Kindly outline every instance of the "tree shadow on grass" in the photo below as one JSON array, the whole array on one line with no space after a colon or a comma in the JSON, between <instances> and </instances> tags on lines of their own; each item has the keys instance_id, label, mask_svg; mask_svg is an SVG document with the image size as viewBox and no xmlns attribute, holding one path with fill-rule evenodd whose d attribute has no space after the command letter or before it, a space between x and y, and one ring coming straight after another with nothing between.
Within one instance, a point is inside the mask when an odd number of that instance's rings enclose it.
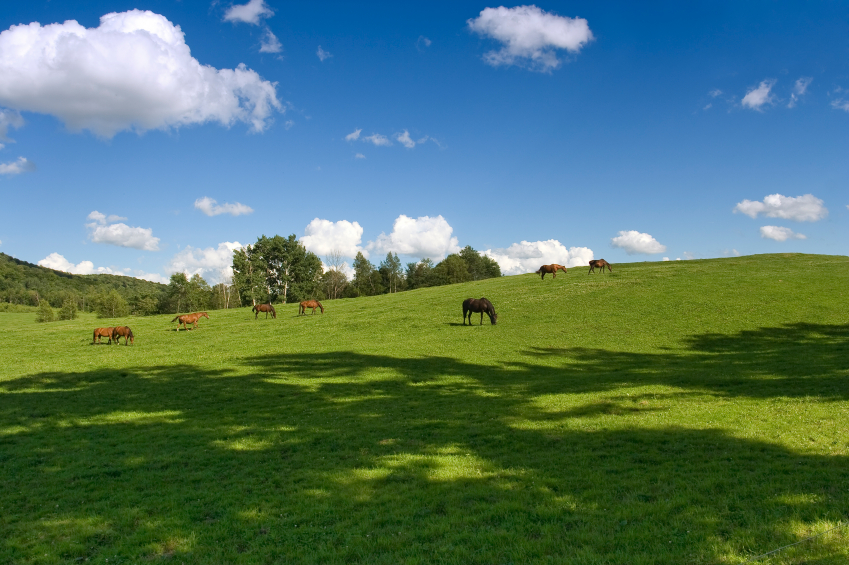
<instances>
[{"instance_id":1,"label":"tree shadow on grass","mask_svg":"<svg viewBox=\"0 0 849 565\"><path fill-rule=\"evenodd\" d=\"M750 349L773 366L764 382L757 361L746 361L746 348L733 340L705 335L693 339L684 353L643 355L584 350L532 350L526 362L479 365L447 357L403 358L348 352L256 356L220 371L185 365L45 373L2 383L0 390L0 482L4 487L0 527L0 562L20 562L150 558L201 563L312 562L424 563L429 562L476 563L554 561L562 563L732 563L801 538L807 525L840 520L849 506L847 457L795 452L777 443L735 437L728 431L677 426L641 427L639 417L658 409L612 395L551 414L537 405L540 395L607 391L622 385L675 384L682 392L669 391L667 401L684 403L707 392L756 398L806 395L817 400L845 399L845 392L833 393L839 371L839 328L790 326L748 336ZM846 536L838 533L805 550L805 559L841 563L847 558ZM793 344L801 340L818 359L810 376L790 364ZM616 418L588 428L576 422L601 416ZM751 381L743 391L729 384L734 380ZM757 381L770 389L759 396Z\"/></svg>"}]
</instances>

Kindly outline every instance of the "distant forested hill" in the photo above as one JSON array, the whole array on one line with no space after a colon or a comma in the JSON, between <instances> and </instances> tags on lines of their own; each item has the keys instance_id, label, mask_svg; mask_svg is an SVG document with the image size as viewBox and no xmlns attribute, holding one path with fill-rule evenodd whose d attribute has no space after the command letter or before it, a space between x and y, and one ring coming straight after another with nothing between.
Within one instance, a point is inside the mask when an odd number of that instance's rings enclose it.
<instances>
[{"instance_id":1,"label":"distant forested hill","mask_svg":"<svg viewBox=\"0 0 849 565\"><path fill-rule=\"evenodd\" d=\"M76 275L50 269L16 259L0 252L0 303L8 303L35 306L45 299L54 307L60 307L68 298L76 301L79 309L88 311L92 310L97 301L114 290L126 301L133 313L148 314L157 311L167 291L167 285L152 282L131 277L108 274Z\"/></svg>"}]
</instances>

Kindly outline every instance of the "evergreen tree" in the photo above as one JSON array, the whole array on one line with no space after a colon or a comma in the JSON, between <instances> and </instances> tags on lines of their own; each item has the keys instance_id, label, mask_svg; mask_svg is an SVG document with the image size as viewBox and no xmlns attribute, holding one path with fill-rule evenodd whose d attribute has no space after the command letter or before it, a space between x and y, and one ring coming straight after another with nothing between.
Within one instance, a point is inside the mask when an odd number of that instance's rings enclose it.
<instances>
[{"instance_id":1,"label":"evergreen tree","mask_svg":"<svg viewBox=\"0 0 849 565\"><path fill-rule=\"evenodd\" d=\"M404 280L401 262L397 255L389 252L384 260L381 264L379 270L382 276L382 282L388 293L398 292L399 288L403 291L403 284Z\"/></svg>"},{"instance_id":2,"label":"evergreen tree","mask_svg":"<svg viewBox=\"0 0 849 565\"><path fill-rule=\"evenodd\" d=\"M54 321L54 313L52 308L47 300L41 300L39 304L37 312L36 321L42 323L50 322Z\"/></svg>"},{"instance_id":3,"label":"evergreen tree","mask_svg":"<svg viewBox=\"0 0 849 565\"><path fill-rule=\"evenodd\" d=\"M65 300L62 305L58 313L58 320L72 320L78 318L76 298L68 296Z\"/></svg>"}]
</instances>

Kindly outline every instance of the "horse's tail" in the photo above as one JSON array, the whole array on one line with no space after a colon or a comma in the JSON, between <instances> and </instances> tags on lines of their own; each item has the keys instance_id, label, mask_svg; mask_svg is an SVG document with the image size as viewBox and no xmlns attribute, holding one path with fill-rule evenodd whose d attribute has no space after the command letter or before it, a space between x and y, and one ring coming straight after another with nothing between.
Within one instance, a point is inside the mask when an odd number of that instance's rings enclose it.
<instances>
[{"instance_id":1,"label":"horse's tail","mask_svg":"<svg viewBox=\"0 0 849 565\"><path fill-rule=\"evenodd\" d=\"M178 320L180 317L179 315L177 316L173 319L172 318L171 323L173 323L173 322Z\"/></svg>"},{"instance_id":2,"label":"horse's tail","mask_svg":"<svg viewBox=\"0 0 849 565\"><path fill-rule=\"evenodd\" d=\"M93 342L94 344L96 339L97 333L97 329L94 329L93 334Z\"/></svg>"}]
</instances>

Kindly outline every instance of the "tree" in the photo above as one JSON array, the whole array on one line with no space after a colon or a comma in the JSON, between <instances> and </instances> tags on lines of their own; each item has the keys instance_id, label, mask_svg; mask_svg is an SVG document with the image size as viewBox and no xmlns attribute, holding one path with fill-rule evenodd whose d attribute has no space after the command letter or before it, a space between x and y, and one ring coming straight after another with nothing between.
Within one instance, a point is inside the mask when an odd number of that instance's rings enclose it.
<instances>
[{"instance_id":1,"label":"tree","mask_svg":"<svg viewBox=\"0 0 849 565\"><path fill-rule=\"evenodd\" d=\"M400 260L397 255L389 252L384 260L381 264L379 270L382 276L384 285L389 293L398 292L400 284L403 287L404 278Z\"/></svg>"},{"instance_id":2,"label":"tree","mask_svg":"<svg viewBox=\"0 0 849 565\"><path fill-rule=\"evenodd\" d=\"M189 281L184 272L178 272L171 275L166 295L167 299L167 309L177 313L185 310L188 306L188 297Z\"/></svg>"},{"instance_id":3,"label":"tree","mask_svg":"<svg viewBox=\"0 0 849 565\"><path fill-rule=\"evenodd\" d=\"M268 294L265 279L267 268L263 260L262 252L250 244L234 251L232 268L233 272L233 284L240 299L252 305L265 302Z\"/></svg>"},{"instance_id":4,"label":"tree","mask_svg":"<svg viewBox=\"0 0 849 565\"><path fill-rule=\"evenodd\" d=\"M417 263L408 263L405 277L408 289L413 289L434 286L433 275L433 270L434 266L431 259L426 258Z\"/></svg>"},{"instance_id":5,"label":"tree","mask_svg":"<svg viewBox=\"0 0 849 565\"><path fill-rule=\"evenodd\" d=\"M471 246L467 246L458 253L466 264L467 268L472 280L479 280L501 276L501 272L499 264L492 258L481 254L475 250Z\"/></svg>"},{"instance_id":6,"label":"tree","mask_svg":"<svg viewBox=\"0 0 849 565\"><path fill-rule=\"evenodd\" d=\"M326 296L330 299L335 299L341 296L348 283L347 276L342 270L345 265L341 251L333 248L325 258L325 265L327 268L322 277L322 284L326 292Z\"/></svg>"},{"instance_id":7,"label":"tree","mask_svg":"<svg viewBox=\"0 0 849 565\"><path fill-rule=\"evenodd\" d=\"M383 290L380 273L376 271L373 264L359 251L354 260L353 267L355 272L353 282L356 296L369 296L381 294Z\"/></svg>"},{"instance_id":8,"label":"tree","mask_svg":"<svg viewBox=\"0 0 849 565\"><path fill-rule=\"evenodd\" d=\"M50 322L54 321L54 313L52 308L47 300L42 300L39 305L37 312L36 321L42 323Z\"/></svg>"},{"instance_id":9,"label":"tree","mask_svg":"<svg viewBox=\"0 0 849 565\"><path fill-rule=\"evenodd\" d=\"M467 267L466 263L460 255L456 254L450 254L433 269L433 275L436 285L453 284L470 281L472 278Z\"/></svg>"},{"instance_id":10,"label":"tree","mask_svg":"<svg viewBox=\"0 0 849 565\"><path fill-rule=\"evenodd\" d=\"M196 273L192 277L188 282L186 292L189 306L187 310L194 311L204 310L208 309L211 298L212 291L209 285L200 275Z\"/></svg>"},{"instance_id":11,"label":"tree","mask_svg":"<svg viewBox=\"0 0 849 565\"><path fill-rule=\"evenodd\" d=\"M58 313L58 320L72 320L78 318L76 298L70 296L65 299Z\"/></svg>"},{"instance_id":12,"label":"tree","mask_svg":"<svg viewBox=\"0 0 849 565\"><path fill-rule=\"evenodd\" d=\"M99 296L95 306L95 310L99 318L112 318L125 316L129 314L129 306L126 300L114 289Z\"/></svg>"}]
</instances>

